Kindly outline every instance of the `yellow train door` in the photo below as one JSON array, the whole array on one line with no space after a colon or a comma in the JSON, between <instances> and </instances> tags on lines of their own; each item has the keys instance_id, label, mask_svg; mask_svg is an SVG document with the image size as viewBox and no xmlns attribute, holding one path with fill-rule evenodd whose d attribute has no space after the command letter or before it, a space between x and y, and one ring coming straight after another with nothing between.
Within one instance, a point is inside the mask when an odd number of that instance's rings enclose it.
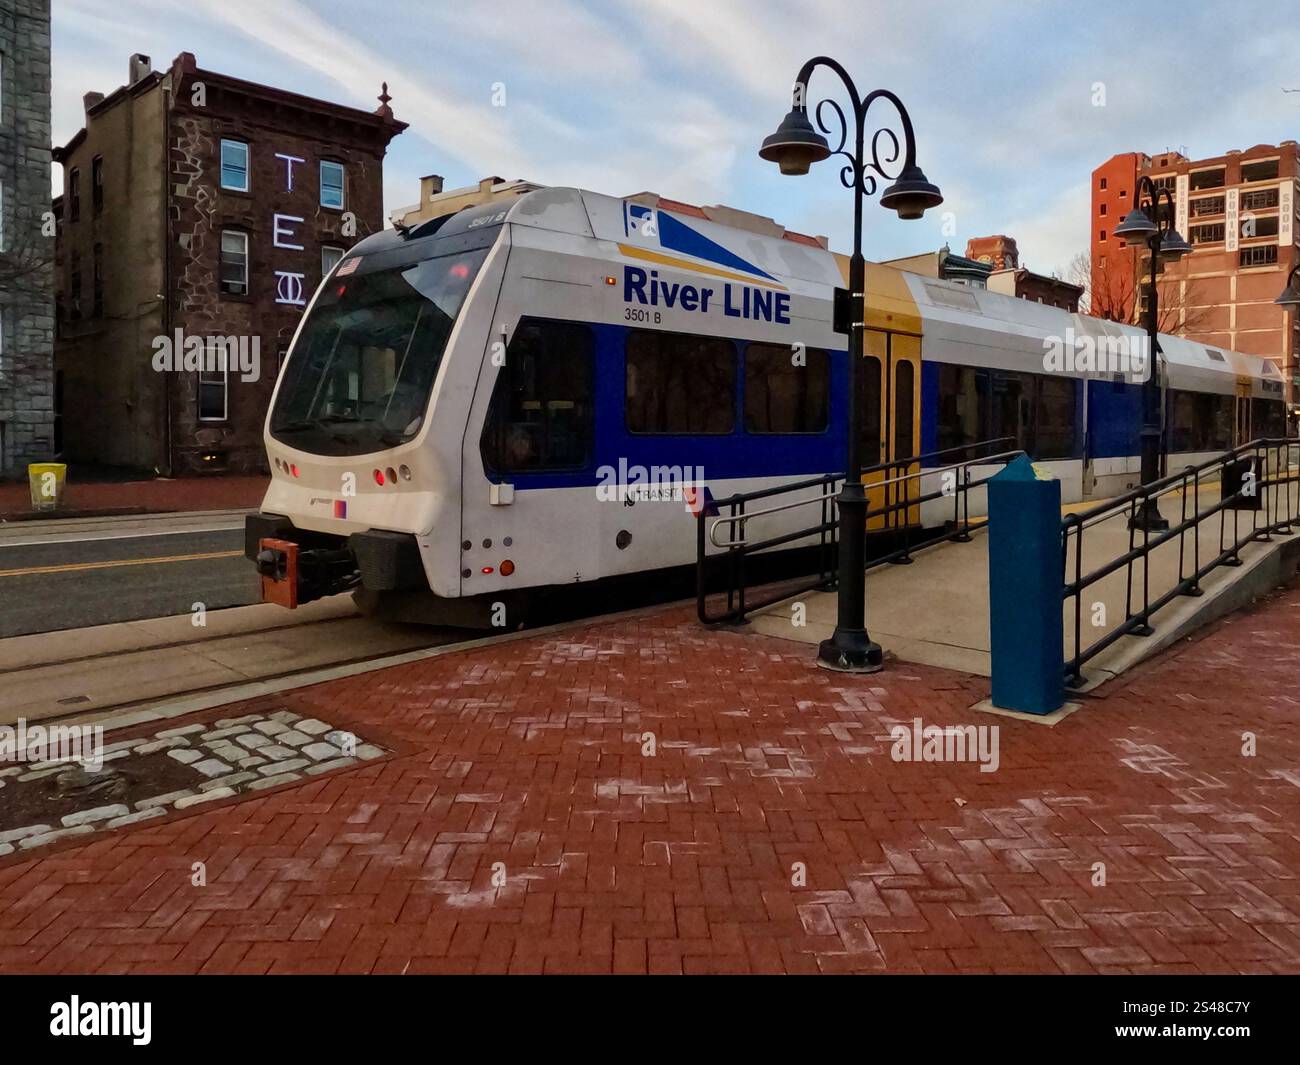
<instances>
[{"instance_id":1,"label":"yellow train door","mask_svg":"<svg viewBox=\"0 0 1300 1065\"><path fill-rule=\"evenodd\" d=\"M864 410L862 450L864 473L863 480L868 489L868 530L902 527L920 521L915 507L887 511L888 506L918 496L917 481L906 479L920 468L917 463L906 461L919 454L920 412L920 337L914 334L871 328L864 332L864 363L860 370L861 402Z\"/></svg>"}]
</instances>

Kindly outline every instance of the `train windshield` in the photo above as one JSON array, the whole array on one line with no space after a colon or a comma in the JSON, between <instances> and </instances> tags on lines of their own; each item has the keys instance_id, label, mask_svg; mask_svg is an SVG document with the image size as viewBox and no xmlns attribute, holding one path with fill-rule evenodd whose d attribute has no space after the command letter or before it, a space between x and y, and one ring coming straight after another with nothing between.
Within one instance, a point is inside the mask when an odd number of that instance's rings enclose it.
<instances>
[{"instance_id":1,"label":"train windshield","mask_svg":"<svg viewBox=\"0 0 1300 1065\"><path fill-rule=\"evenodd\" d=\"M316 454L359 455L398 445L414 437L424 422L430 394L449 336L469 288L489 250L483 249L425 260L415 264L344 277L335 276L316 301L289 358L272 413L270 434L289 446Z\"/></svg>"}]
</instances>

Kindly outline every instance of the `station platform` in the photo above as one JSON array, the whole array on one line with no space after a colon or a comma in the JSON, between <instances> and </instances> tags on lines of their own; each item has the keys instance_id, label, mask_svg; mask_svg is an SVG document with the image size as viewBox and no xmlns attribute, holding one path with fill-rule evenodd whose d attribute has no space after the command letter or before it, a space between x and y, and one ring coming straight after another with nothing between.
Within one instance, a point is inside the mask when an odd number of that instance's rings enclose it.
<instances>
[{"instance_id":1,"label":"station platform","mask_svg":"<svg viewBox=\"0 0 1300 1065\"><path fill-rule=\"evenodd\" d=\"M987 526L980 525L967 543L947 542L915 552L911 565L883 565L867 571L867 628L876 642L902 660L990 676L989 583ZM1219 617L1276 588L1295 573L1300 557L1300 535L1274 535L1270 542L1252 542L1241 550L1242 567L1216 567L1201 581L1202 597L1180 597L1155 615L1151 637L1125 636L1085 664L1083 692L1107 681ZM1134 562L1131 589L1127 569L1119 569L1085 591L1081 614L1084 648L1126 617L1126 601L1141 609L1143 578L1147 577L1152 602L1179 581L1181 549L1176 538L1151 551L1149 577L1142 558ZM804 593L752 615L754 629L766 635L817 645L834 633L838 599L833 591ZM1131 540L1124 511L1085 531L1082 570L1084 576L1128 551ZM1204 565L1219 553L1219 518L1214 516L1201 524L1198 564ZM1073 657L1075 629L1074 602L1063 604L1065 659ZM1202 486L1197 505L1202 512L1219 501L1219 484L1215 482ZM1184 573L1194 572L1196 552L1189 529L1181 562ZM1173 524L1183 516L1179 497L1162 499L1162 511ZM1249 511L1227 512L1227 534L1232 538L1234 512L1243 532L1251 526ZM1065 571L1071 578L1076 571L1073 535ZM1097 505L1093 503L1064 506L1063 514ZM802 625L796 623L795 602L803 604ZM1104 626L1093 626L1094 616L1104 618Z\"/></svg>"},{"instance_id":2,"label":"station platform","mask_svg":"<svg viewBox=\"0 0 1300 1065\"><path fill-rule=\"evenodd\" d=\"M1300 698L1293 694L1300 591L1288 590L1127 672L1054 727L972 711L989 690L982 676L900 661L867 678L822 671L805 645L749 631L703 630L685 605L578 623L206 711L169 722L167 744L254 727L350 730L366 741L354 763L232 794L115 827L88 822L49 844L0 843L0 970L10 973L679 972L1300 973ZM893 729L924 725L995 727L997 770L964 761L895 760ZM23 811L16 775L0 779L0 810ZM107 734L110 745L144 737L139 725ZM1254 757L1242 757L1242 732L1259 737ZM194 886L194 862L204 862L205 886ZM138 754L118 749L129 776Z\"/></svg>"}]
</instances>

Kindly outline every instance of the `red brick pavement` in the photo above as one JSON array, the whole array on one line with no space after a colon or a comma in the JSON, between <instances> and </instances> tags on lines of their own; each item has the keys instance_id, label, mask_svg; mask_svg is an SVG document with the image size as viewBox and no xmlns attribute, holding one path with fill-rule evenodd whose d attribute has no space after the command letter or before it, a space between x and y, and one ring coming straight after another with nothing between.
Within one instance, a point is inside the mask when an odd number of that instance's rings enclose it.
<instances>
[{"instance_id":1,"label":"red brick pavement","mask_svg":"<svg viewBox=\"0 0 1300 1065\"><path fill-rule=\"evenodd\" d=\"M981 679L894 662L873 678L819 671L805 645L733 632L706 632L680 609L440 657L260 701L348 722L403 752L386 761L166 822L109 834L41 856L0 861L0 969L10 972L912 972L1300 972L1300 698L1293 687L1300 632L1300 593L1290 592L1163 657L1054 728L969 712L988 687ZM1000 767L891 761L888 727L918 716L927 724L1000 724ZM193 862L206 862L207 887L190 886ZM1241 756L1244 731L1257 734L1258 756ZM805 863L807 886L792 885L793 863ZM657 736L655 757L640 753L645 732ZM1093 886L1096 862L1105 863L1106 886Z\"/></svg>"},{"instance_id":2,"label":"red brick pavement","mask_svg":"<svg viewBox=\"0 0 1300 1065\"><path fill-rule=\"evenodd\" d=\"M148 512L171 512L255 507L260 504L268 484L268 478L261 476L219 476L94 483L78 483L75 468L70 471L60 511L50 517L73 516L78 512L93 511L134 510ZM29 485L25 482L0 483L0 519L32 515Z\"/></svg>"}]
</instances>

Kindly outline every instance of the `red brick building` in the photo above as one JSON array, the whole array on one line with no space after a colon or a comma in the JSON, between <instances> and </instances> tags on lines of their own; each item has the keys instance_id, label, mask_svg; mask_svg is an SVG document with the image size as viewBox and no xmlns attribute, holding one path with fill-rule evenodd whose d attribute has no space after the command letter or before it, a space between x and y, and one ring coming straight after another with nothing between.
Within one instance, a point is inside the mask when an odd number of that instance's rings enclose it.
<instances>
[{"instance_id":1,"label":"red brick building","mask_svg":"<svg viewBox=\"0 0 1300 1065\"><path fill-rule=\"evenodd\" d=\"M1014 238L1004 235L971 238L967 243L966 258L989 264L993 268L986 281L986 289L1077 313L1084 290L1082 287L1052 276L1039 274L1021 267L1017 243Z\"/></svg>"},{"instance_id":2,"label":"red brick building","mask_svg":"<svg viewBox=\"0 0 1300 1065\"><path fill-rule=\"evenodd\" d=\"M1146 247L1129 248L1113 236L1114 228L1132 208L1139 176L1146 175L1174 196L1174 226L1195 251L1177 263L1164 264L1159 285L1160 328L1207 344L1270 357L1286 377L1292 401L1296 399L1297 322L1294 315L1273 303L1300 255L1296 245L1296 182L1300 172L1300 159L1294 139L1263 145L1195 161L1175 151L1161 154L1126 153L1114 156L1092 172L1090 239L1093 313L1120 320L1134 321L1149 297L1149 261Z\"/></svg>"},{"instance_id":3,"label":"red brick building","mask_svg":"<svg viewBox=\"0 0 1300 1065\"><path fill-rule=\"evenodd\" d=\"M265 468L260 434L278 366L311 294L345 249L383 226L382 165L389 141L406 127L394 118L385 92L373 114L200 69L191 53L182 53L165 72L153 71L147 56L132 56L128 83L108 96L86 94L86 126L54 155L64 168L56 273L58 331L55 359L64 455L67 460L180 474L204 470L252 472ZM234 340L224 370L215 356L223 347L223 338Z\"/></svg>"}]
</instances>

